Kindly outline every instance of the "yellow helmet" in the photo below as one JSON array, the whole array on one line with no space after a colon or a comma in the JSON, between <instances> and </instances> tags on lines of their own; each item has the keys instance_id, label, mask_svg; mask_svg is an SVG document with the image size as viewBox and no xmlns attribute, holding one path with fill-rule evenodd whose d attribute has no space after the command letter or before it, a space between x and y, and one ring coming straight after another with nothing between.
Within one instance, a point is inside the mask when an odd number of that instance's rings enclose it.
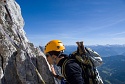
<instances>
[{"instance_id":1,"label":"yellow helmet","mask_svg":"<svg viewBox=\"0 0 125 84\"><path fill-rule=\"evenodd\" d=\"M46 44L44 51L45 54L51 51L60 51L65 50L65 46L63 44L60 40L52 40Z\"/></svg>"}]
</instances>

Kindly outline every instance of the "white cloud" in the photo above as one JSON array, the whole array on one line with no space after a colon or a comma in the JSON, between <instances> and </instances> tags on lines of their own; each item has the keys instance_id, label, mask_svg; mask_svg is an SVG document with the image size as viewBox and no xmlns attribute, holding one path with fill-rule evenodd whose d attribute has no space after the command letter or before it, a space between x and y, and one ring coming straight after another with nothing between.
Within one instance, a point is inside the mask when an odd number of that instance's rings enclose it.
<instances>
[{"instance_id":1,"label":"white cloud","mask_svg":"<svg viewBox=\"0 0 125 84\"><path fill-rule=\"evenodd\" d=\"M125 45L125 38L121 37L117 38L111 38L114 40L121 41L119 42L124 42Z\"/></svg>"},{"instance_id":2,"label":"white cloud","mask_svg":"<svg viewBox=\"0 0 125 84\"><path fill-rule=\"evenodd\" d=\"M122 32L111 34L114 35L121 35L125 34L125 30L124 32Z\"/></svg>"},{"instance_id":3,"label":"white cloud","mask_svg":"<svg viewBox=\"0 0 125 84\"><path fill-rule=\"evenodd\" d=\"M108 28L121 22L124 22L125 20L125 19L119 19L121 20L117 20L112 22L112 21L107 23L104 25L92 28L91 31L95 30L99 30L104 28Z\"/></svg>"},{"instance_id":4,"label":"white cloud","mask_svg":"<svg viewBox=\"0 0 125 84\"><path fill-rule=\"evenodd\" d=\"M125 36L125 31L122 32L110 33L111 32L107 33L103 33L98 36L107 37L109 38L114 37L121 38Z\"/></svg>"}]
</instances>

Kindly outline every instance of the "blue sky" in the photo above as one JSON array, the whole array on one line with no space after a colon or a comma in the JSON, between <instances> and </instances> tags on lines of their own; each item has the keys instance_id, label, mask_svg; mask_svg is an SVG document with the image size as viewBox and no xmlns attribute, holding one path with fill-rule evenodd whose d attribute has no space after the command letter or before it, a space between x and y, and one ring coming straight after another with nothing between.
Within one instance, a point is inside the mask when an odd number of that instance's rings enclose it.
<instances>
[{"instance_id":1,"label":"blue sky","mask_svg":"<svg viewBox=\"0 0 125 84\"><path fill-rule=\"evenodd\" d=\"M57 39L61 40L64 44L65 45L76 45L75 42L78 41L84 41L85 46L86 45L94 45L98 44L102 45L109 44L125 44L125 0L35 0L16 0L19 5L20 5L23 18L24 18L25 24L24 29L26 33L26 35L30 42L34 43L36 46L40 45L44 46L47 42L53 39Z\"/></svg>"}]
</instances>

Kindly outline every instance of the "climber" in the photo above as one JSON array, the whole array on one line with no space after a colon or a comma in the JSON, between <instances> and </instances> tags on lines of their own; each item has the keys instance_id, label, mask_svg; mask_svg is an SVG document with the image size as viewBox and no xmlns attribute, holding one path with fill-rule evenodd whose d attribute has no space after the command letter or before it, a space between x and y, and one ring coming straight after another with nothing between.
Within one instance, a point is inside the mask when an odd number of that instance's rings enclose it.
<instances>
[{"instance_id":1,"label":"climber","mask_svg":"<svg viewBox=\"0 0 125 84\"><path fill-rule=\"evenodd\" d=\"M60 67L61 67L61 72L65 71L66 77L67 78L65 78L68 83L71 84L85 84L84 81L83 76L82 78L83 74L82 69L79 65L75 60L71 60L67 62L69 63L66 63L65 69L62 68L62 66L65 61L68 57L67 56L69 55L63 54L63 53L65 49L65 47L61 41L59 40L51 40L51 41L47 43L45 47L44 52L51 67L52 71L52 72L54 76L55 77L59 79L64 79L63 77L56 74L52 65L55 64Z\"/></svg>"}]
</instances>

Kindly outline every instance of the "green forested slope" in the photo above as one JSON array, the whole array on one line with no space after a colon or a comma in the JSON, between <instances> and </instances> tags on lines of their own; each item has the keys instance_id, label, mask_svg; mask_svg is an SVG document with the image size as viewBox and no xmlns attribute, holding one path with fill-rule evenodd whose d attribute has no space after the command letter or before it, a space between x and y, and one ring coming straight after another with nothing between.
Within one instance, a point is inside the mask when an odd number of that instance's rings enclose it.
<instances>
[{"instance_id":1,"label":"green forested slope","mask_svg":"<svg viewBox=\"0 0 125 84\"><path fill-rule=\"evenodd\" d=\"M115 56L105 57L102 58L104 62L104 64L100 67L98 69L102 78L104 82L104 84L125 84L125 56L119 55Z\"/></svg>"}]
</instances>

